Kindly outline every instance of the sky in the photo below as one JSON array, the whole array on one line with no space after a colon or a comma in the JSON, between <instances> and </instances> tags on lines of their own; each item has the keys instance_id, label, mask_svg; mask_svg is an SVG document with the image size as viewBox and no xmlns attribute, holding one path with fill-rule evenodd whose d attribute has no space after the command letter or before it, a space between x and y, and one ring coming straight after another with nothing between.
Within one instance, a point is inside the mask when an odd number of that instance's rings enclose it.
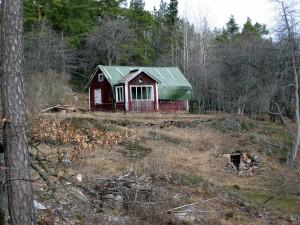
<instances>
[{"instance_id":1,"label":"sky","mask_svg":"<svg viewBox=\"0 0 300 225\"><path fill-rule=\"evenodd\" d=\"M234 15L235 18L240 27L246 22L248 16L251 18L252 22L258 22L267 25L270 29L274 25L275 17L276 12L274 8L274 4L269 0L178 0L179 4L179 15L182 17L186 17L192 22L196 25L200 23L202 17L207 17L209 25L213 28L215 27L220 28L224 27L230 16L230 15ZM152 11L154 6L159 7L160 0L145 0L145 9ZM169 2L169 0L164 1Z\"/></svg>"}]
</instances>

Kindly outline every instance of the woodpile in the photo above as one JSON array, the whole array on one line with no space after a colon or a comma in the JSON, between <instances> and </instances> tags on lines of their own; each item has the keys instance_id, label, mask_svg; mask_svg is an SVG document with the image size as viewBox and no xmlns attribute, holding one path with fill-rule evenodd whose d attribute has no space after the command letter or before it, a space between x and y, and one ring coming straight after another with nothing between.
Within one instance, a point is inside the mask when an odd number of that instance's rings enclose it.
<instances>
[{"instance_id":1,"label":"woodpile","mask_svg":"<svg viewBox=\"0 0 300 225\"><path fill-rule=\"evenodd\" d=\"M87 110L80 108L68 105L54 105L56 106L52 106L42 110L41 112L44 113L49 113L66 112L87 112Z\"/></svg>"}]
</instances>

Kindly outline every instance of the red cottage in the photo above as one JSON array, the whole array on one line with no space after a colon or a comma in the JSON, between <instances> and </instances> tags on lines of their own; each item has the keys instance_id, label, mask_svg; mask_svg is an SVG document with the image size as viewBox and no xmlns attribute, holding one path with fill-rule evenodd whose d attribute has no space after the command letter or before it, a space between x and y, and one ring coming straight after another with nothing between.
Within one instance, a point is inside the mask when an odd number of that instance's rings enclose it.
<instances>
[{"instance_id":1,"label":"red cottage","mask_svg":"<svg viewBox=\"0 0 300 225\"><path fill-rule=\"evenodd\" d=\"M103 66L99 65L92 75L88 85L89 89L89 102L90 110L95 111L112 111L116 110L121 111L134 111L139 112L152 111L184 111L188 110L188 102L191 98L192 89L190 84L183 75L178 68L172 67L146 67L142 68L138 67L112 66Z\"/></svg>"}]
</instances>

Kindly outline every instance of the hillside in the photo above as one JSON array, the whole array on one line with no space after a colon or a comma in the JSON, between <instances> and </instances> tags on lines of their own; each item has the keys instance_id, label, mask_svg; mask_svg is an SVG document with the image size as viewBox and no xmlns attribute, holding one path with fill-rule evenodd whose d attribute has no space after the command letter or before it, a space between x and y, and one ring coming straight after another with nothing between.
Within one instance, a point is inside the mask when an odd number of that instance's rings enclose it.
<instances>
[{"instance_id":1,"label":"hillside","mask_svg":"<svg viewBox=\"0 0 300 225\"><path fill-rule=\"evenodd\" d=\"M281 124L259 121L246 117L218 114L199 115L187 114L134 114L112 113L59 113L57 114L43 114L43 121L58 121L69 124L73 129L89 134L93 128L102 131L104 136L110 134L115 143L110 145L98 144L93 151L82 151L76 161L70 160L66 154L64 159L65 165L59 168L61 174L51 181L54 185L47 187L41 179L34 183L36 199L48 209L39 210L40 224L185 224L237 224L300 224L300 176L294 168L287 168L285 164L286 151L285 147L289 140ZM238 151L255 157L256 166L242 172L234 171L229 164L228 154ZM42 154L51 153L57 147L57 143L39 144ZM61 145L68 149L70 145ZM33 171L35 177L38 178L37 174Z\"/></svg>"},{"instance_id":2,"label":"hillside","mask_svg":"<svg viewBox=\"0 0 300 225\"><path fill-rule=\"evenodd\" d=\"M299 91L300 45L300 1L288 0L269 1L268 9L254 1L228 1L212 5L208 0L196 1L199 6L188 5L186 0L0 0L0 50L1 54L0 113L0 224L19 225L187 225L300 224L300 165L299 161L300 129L300 95ZM271 15L275 18L270 23L264 20ZM155 3L155 7L149 9L149 3Z\"/></svg>"}]
</instances>

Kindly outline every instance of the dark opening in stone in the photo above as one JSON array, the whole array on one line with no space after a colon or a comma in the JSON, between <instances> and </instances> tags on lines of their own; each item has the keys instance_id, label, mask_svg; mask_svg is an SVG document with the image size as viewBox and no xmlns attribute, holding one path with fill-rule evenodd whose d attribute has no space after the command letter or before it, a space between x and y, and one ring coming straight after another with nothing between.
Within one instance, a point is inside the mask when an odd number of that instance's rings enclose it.
<instances>
[{"instance_id":1,"label":"dark opening in stone","mask_svg":"<svg viewBox=\"0 0 300 225\"><path fill-rule=\"evenodd\" d=\"M240 165L241 159L241 153L239 152L235 152L237 153L233 153L230 155L230 159L232 163L233 163L237 170L238 170Z\"/></svg>"}]
</instances>

